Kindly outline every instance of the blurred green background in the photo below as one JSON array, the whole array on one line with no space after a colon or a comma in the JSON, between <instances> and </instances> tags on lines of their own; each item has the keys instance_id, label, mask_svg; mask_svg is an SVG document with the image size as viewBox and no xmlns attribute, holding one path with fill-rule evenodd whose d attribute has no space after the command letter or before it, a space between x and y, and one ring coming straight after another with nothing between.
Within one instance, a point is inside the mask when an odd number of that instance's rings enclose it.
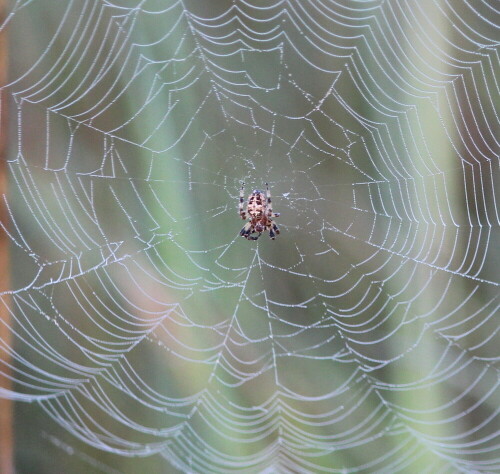
<instances>
[{"instance_id":1,"label":"blurred green background","mask_svg":"<svg viewBox=\"0 0 500 474\"><path fill-rule=\"evenodd\" d=\"M36 0L8 6L9 68L6 92L9 103L9 218L10 222L12 365L15 405L15 461L17 472L489 472L498 469L498 250L499 240L496 192L498 179L498 13L491 2L312 1L308 2L171 1L73 1L62 3ZM239 237L238 198L242 180L247 194L269 183L281 233L274 242L264 235L254 243Z\"/></svg>"}]
</instances>

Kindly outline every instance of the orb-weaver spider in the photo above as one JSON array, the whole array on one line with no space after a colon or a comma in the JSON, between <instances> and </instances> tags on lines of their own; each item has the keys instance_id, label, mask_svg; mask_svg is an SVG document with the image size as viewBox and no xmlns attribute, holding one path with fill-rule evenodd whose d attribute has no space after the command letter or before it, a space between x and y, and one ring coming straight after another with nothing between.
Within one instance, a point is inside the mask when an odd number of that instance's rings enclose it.
<instances>
[{"instance_id":1,"label":"orb-weaver spider","mask_svg":"<svg viewBox=\"0 0 500 474\"><path fill-rule=\"evenodd\" d=\"M239 207L239 211L240 215L243 220L250 219L241 230L239 235L249 240L257 240L263 232L268 231L270 238L274 240L276 236L280 232L276 224L274 223L273 218L277 217L281 214L273 212L271 204L271 197L268 184L266 182L266 191L254 190L248 197L246 211L244 208L244 184L243 182L240 190Z\"/></svg>"}]
</instances>

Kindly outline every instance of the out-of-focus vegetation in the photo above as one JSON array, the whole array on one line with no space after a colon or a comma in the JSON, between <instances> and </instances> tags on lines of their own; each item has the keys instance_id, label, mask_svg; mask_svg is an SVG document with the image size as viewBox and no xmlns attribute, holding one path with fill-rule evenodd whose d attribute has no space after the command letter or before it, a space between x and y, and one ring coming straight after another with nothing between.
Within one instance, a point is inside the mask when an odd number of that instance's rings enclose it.
<instances>
[{"instance_id":1,"label":"out-of-focus vegetation","mask_svg":"<svg viewBox=\"0 0 500 474\"><path fill-rule=\"evenodd\" d=\"M492 338L498 293L498 228L494 184L499 176L491 161L498 158L495 71L495 50L488 6L448 5L444 2L318 2L250 5L236 2L69 2L63 6L40 0L13 6L9 22L10 188L8 199L11 223L13 370L16 391L15 458L19 472L263 472L375 471L488 470L496 446L490 437L494 424L496 374L490 365L497 357ZM273 243L265 234L256 243L239 238L238 196L242 179L248 193L269 181L281 234Z\"/></svg>"}]
</instances>

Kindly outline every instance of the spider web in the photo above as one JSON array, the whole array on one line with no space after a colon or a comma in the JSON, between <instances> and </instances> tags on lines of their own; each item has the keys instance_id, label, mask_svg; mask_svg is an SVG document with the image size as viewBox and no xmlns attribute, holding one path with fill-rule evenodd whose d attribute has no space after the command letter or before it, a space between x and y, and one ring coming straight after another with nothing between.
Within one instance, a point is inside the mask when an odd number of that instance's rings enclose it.
<instances>
[{"instance_id":1,"label":"spider web","mask_svg":"<svg viewBox=\"0 0 500 474\"><path fill-rule=\"evenodd\" d=\"M34 405L41 424L18 428L18 438L30 435L80 465L107 472L145 470L195 472L487 472L499 469L498 388L499 219L495 194L499 184L499 12L493 1L472 0L408 1L379 0L151 1L70 0L56 7L44 0L13 1L5 21L11 42L10 79L5 89L10 108L8 223L1 223L11 242L12 288L4 297L10 298L12 345L1 344L11 354L2 371L11 374L16 386L1 395ZM253 243L239 237L238 197L241 180L248 193L269 183L281 233L274 242L265 235Z\"/></svg>"}]
</instances>

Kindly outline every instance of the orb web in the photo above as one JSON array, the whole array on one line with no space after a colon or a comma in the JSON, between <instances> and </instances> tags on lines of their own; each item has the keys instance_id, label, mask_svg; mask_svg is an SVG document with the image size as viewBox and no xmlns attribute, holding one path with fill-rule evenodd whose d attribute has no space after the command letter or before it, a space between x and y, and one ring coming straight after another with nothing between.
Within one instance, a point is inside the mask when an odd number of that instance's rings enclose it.
<instances>
[{"instance_id":1,"label":"orb web","mask_svg":"<svg viewBox=\"0 0 500 474\"><path fill-rule=\"evenodd\" d=\"M10 220L1 224L12 246L12 287L2 295L9 304L13 344L2 344L12 361L3 361L15 384L0 395L35 404L62 430L39 434L50 444L99 470L114 472L124 458L187 472L488 472L498 469L498 207L498 11L492 1L424 2L308 0L195 2L191 1L70 1L56 10L43 0L14 2L3 24L10 34L11 62L4 96L9 102L9 193L3 196ZM239 237L238 199L242 180L248 193L269 183L281 233L274 242L265 234L253 243Z\"/></svg>"}]
</instances>

